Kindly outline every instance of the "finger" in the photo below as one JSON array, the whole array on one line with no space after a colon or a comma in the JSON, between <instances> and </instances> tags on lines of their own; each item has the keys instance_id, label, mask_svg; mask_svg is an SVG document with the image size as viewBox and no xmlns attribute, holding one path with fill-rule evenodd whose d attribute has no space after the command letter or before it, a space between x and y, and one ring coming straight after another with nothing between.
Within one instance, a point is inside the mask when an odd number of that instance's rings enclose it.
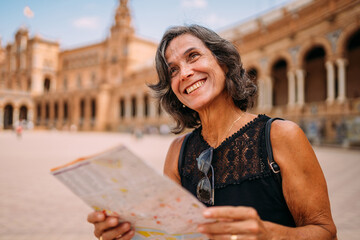
<instances>
[{"instance_id":1,"label":"finger","mask_svg":"<svg viewBox=\"0 0 360 240\"><path fill-rule=\"evenodd\" d=\"M92 224L104 221L106 217L104 213L100 212L93 212L88 215L87 220L90 223L94 223Z\"/></svg>"},{"instance_id":2,"label":"finger","mask_svg":"<svg viewBox=\"0 0 360 240\"><path fill-rule=\"evenodd\" d=\"M225 222L220 222L201 224L198 227L198 231L204 234L211 234L209 235L218 234L222 234L220 235L226 234L230 235L235 234L241 234L239 235L248 234L257 234L259 231L260 227L257 221L252 219L248 220L241 221Z\"/></svg>"},{"instance_id":3,"label":"finger","mask_svg":"<svg viewBox=\"0 0 360 240\"><path fill-rule=\"evenodd\" d=\"M122 239L122 240L131 239L135 233L133 229L131 229L131 225L128 223L121 223L120 225L107 231L102 234L103 240Z\"/></svg>"},{"instance_id":4,"label":"finger","mask_svg":"<svg viewBox=\"0 0 360 240\"><path fill-rule=\"evenodd\" d=\"M108 217L104 220L106 221L99 222L94 224L95 228L94 233L96 237L98 237L102 236L104 232L109 230L113 228L118 226L120 223L119 224L119 219L116 217Z\"/></svg>"},{"instance_id":5,"label":"finger","mask_svg":"<svg viewBox=\"0 0 360 240\"><path fill-rule=\"evenodd\" d=\"M208 238L212 240L243 240L256 239L251 236L247 235L207 235Z\"/></svg>"},{"instance_id":6,"label":"finger","mask_svg":"<svg viewBox=\"0 0 360 240\"><path fill-rule=\"evenodd\" d=\"M241 220L252 219L256 219L258 218L258 214L256 210L254 208L250 207L242 207L244 206L238 207L223 206L221 207L210 207L204 210L203 215L205 218L226 219Z\"/></svg>"}]
</instances>

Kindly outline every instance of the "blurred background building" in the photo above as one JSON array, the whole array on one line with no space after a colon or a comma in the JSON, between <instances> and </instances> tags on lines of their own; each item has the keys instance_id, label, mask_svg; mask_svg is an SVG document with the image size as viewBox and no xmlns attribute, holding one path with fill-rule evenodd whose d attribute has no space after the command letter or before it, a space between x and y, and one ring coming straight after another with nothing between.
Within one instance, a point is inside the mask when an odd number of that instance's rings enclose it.
<instances>
[{"instance_id":1,"label":"blurred background building","mask_svg":"<svg viewBox=\"0 0 360 240\"><path fill-rule=\"evenodd\" d=\"M101 42L70 50L61 51L59 44L36 36L30 38L27 28L20 28L15 35L14 41L3 48L0 43L0 130L13 129L16 125L23 124L27 127L38 129L56 129L63 130L74 129L88 131L158 131L162 126L171 125L171 120L152 97L146 83L158 81L153 61L157 43L138 37L133 27L127 0L120 0L108 38ZM247 72L258 85L258 94L255 106L251 111L289 119L298 123L313 143L346 146L360 146L360 0L295 0L282 7L271 11L257 18L238 25L234 25L217 33L235 44L238 48Z\"/></svg>"}]
</instances>

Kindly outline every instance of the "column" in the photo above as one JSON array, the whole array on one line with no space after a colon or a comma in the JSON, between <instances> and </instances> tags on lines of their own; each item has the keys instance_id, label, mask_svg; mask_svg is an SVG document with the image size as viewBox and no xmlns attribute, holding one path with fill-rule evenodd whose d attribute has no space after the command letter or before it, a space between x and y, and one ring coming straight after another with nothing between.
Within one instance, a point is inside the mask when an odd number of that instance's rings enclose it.
<instances>
[{"instance_id":1,"label":"column","mask_svg":"<svg viewBox=\"0 0 360 240\"><path fill-rule=\"evenodd\" d=\"M14 106L13 117L13 127L17 125L14 125L15 123L20 124L19 119L20 119L19 116L20 118L19 113L19 108L18 106Z\"/></svg>"},{"instance_id":2,"label":"column","mask_svg":"<svg viewBox=\"0 0 360 240\"><path fill-rule=\"evenodd\" d=\"M338 95L337 100L341 102L343 102L346 98L346 68L347 60L345 59L339 58L341 59L337 59L336 62L338 69Z\"/></svg>"},{"instance_id":3,"label":"column","mask_svg":"<svg viewBox=\"0 0 360 240\"><path fill-rule=\"evenodd\" d=\"M305 95L304 86L305 88L305 78L304 80L305 75L305 71L301 69L297 69L296 71L297 89L297 104L301 106L304 105Z\"/></svg>"},{"instance_id":4,"label":"column","mask_svg":"<svg viewBox=\"0 0 360 240\"><path fill-rule=\"evenodd\" d=\"M287 74L288 80L288 98L289 96L288 102L288 106L292 106L295 105L296 88L295 85L295 73L293 71L289 71Z\"/></svg>"},{"instance_id":5,"label":"column","mask_svg":"<svg viewBox=\"0 0 360 240\"><path fill-rule=\"evenodd\" d=\"M27 115L28 123L28 127L31 128L33 127L34 121L34 111L32 107L31 106L28 110Z\"/></svg>"},{"instance_id":6,"label":"column","mask_svg":"<svg viewBox=\"0 0 360 240\"><path fill-rule=\"evenodd\" d=\"M80 108L80 101L78 96L74 96L71 100L71 125L76 125L74 126L78 127L78 125L80 117L80 112L79 114Z\"/></svg>"},{"instance_id":7,"label":"column","mask_svg":"<svg viewBox=\"0 0 360 240\"><path fill-rule=\"evenodd\" d=\"M156 112L157 110L157 102L158 104L157 100L153 99L155 98L149 97L149 117L151 118L155 118L157 114Z\"/></svg>"},{"instance_id":8,"label":"column","mask_svg":"<svg viewBox=\"0 0 360 240\"><path fill-rule=\"evenodd\" d=\"M62 130L64 123L64 118L63 120L64 114L64 104L63 99L59 99L58 104L58 128Z\"/></svg>"},{"instance_id":9,"label":"column","mask_svg":"<svg viewBox=\"0 0 360 240\"><path fill-rule=\"evenodd\" d=\"M258 97L257 106L254 106L260 109L263 109L264 105L263 107L264 99L263 101L264 95L264 84L262 79L258 79L257 83L258 85Z\"/></svg>"},{"instance_id":10,"label":"column","mask_svg":"<svg viewBox=\"0 0 360 240\"><path fill-rule=\"evenodd\" d=\"M332 61L327 61L325 64L326 69L327 73L327 97L326 101L329 103L331 103L334 101L335 97L335 72L334 65Z\"/></svg>"},{"instance_id":11,"label":"column","mask_svg":"<svg viewBox=\"0 0 360 240\"><path fill-rule=\"evenodd\" d=\"M136 95L137 102L136 103L136 109L137 107L136 113L137 111L136 119L143 119L144 117L144 96L142 92Z\"/></svg>"},{"instance_id":12,"label":"column","mask_svg":"<svg viewBox=\"0 0 360 240\"><path fill-rule=\"evenodd\" d=\"M49 101L49 121L48 126L49 126L53 129L55 126L55 103L53 99Z\"/></svg>"},{"instance_id":13,"label":"column","mask_svg":"<svg viewBox=\"0 0 360 240\"><path fill-rule=\"evenodd\" d=\"M57 82L55 77L52 77L50 81L50 90L49 88L50 92L55 92L56 90L56 88Z\"/></svg>"},{"instance_id":14,"label":"column","mask_svg":"<svg viewBox=\"0 0 360 240\"><path fill-rule=\"evenodd\" d=\"M110 94L111 86L107 84L102 84L100 88L100 90L97 97L96 114L96 120L97 118L96 125L96 130L105 130L107 125L108 115L109 106L111 102L111 98Z\"/></svg>"}]
</instances>

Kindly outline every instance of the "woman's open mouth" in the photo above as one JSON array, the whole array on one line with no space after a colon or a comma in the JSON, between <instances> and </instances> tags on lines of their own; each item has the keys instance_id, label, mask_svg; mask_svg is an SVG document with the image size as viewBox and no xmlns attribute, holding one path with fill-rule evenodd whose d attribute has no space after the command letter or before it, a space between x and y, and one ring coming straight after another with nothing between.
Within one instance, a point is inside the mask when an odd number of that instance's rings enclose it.
<instances>
[{"instance_id":1,"label":"woman's open mouth","mask_svg":"<svg viewBox=\"0 0 360 240\"><path fill-rule=\"evenodd\" d=\"M185 89L187 90L185 90L187 94L189 94L202 86L205 82L205 80L201 80L196 82L195 83L187 88Z\"/></svg>"}]
</instances>

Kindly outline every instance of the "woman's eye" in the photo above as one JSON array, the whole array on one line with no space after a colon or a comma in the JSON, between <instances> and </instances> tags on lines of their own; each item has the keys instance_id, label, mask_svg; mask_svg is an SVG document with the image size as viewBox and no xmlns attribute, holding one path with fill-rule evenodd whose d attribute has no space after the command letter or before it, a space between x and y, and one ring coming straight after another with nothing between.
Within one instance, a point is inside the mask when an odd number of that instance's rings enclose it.
<instances>
[{"instance_id":1,"label":"woman's eye","mask_svg":"<svg viewBox=\"0 0 360 240\"><path fill-rule=\"evenodd\" d=\"M189 59L192 60L199 56L199 54L195 52L194 52L189 55Z\"/></svg>"},{"instance_id":2,"label":"woman's eye","mask_svg":"<svg viewBox=\"0 0 360 240\"><path fill-rule=\"evenodd\" d=\"M170 68L169 71L170 75L173 76L177 73L177 68L173 67L174 68Z\"/></svg>"}]
</instances>

